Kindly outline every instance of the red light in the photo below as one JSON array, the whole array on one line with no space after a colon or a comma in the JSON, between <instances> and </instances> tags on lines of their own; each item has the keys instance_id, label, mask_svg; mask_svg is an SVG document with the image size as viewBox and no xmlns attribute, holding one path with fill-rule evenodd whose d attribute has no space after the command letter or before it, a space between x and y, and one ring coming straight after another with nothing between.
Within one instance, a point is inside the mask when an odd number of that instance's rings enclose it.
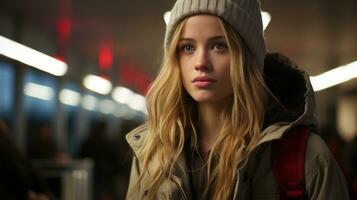
<instances>
[{"instance_id":1,"label":"red light","mask_svg":"<svg viewBox=\"0 0 357 200\"><path fill-rule=\"evenodd\" d=\"M57 27L58 35L60 43L66 43L68 41L71 29L71 21L67 18L61 18L58 22Z\"/></svg>"},{"instance_id":2,"label":"red light","mask_svg":"<svg viewBox=\"0 0 357 200\"><path fill-rule=\"evenodd\" d=\"M107 75L101 75L100 77L109 81L110 81L110 77Z\"/></svg>"},{"instance_id":3,"label":"red light","mask_svg":"<svg viewBox=\"0 0 357 200\"><path fill-rule=\"evenodd\" d=\"M63 62L65 62L65 58L63 56L56 54L58 55L54 55L54 58Z\"/></svg>"},{"instance_id":4,"label":"red light","mask_svg":"<svg viewBox=\"0 0 357 200\"><path fill-rule=\"evenodd\" d=\"M113 57L111 45L104 43L103 42L100 46L99 50L99 54L98 63L100 68L106 70L111 68L113 63Z\"/></svg>"},{"instance_id":5,"label":"red light","mask_svg":"<svg viewBox=\"0 0 357 200\"><path fill-rule=\"evenodd\" d=\"M150 78L147 74L140 70L135 67L135 64L129 62L125 64L124 65L124 66L120 68L119 74L120 78L122 84L136 88L141 94L146 94L148 86L149 86L150 82Z\"/></svg>"}]
</instances>

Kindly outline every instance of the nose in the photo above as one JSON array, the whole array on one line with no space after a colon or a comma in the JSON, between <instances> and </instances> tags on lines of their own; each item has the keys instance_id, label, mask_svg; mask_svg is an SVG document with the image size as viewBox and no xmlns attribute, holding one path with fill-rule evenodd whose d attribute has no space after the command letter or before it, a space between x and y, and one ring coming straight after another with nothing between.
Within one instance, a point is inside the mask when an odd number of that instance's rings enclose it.
<instances>
[{"instance_id":1,"label":"nose","mask_svg":"<svg viewBox=\"0 0 357 200\"><path fill-rule=\"evenodd\" d=\"M196 55L195 66L195 70L200 71L205 71L209 69L209 61L208 56L206 51L201 49L202 50L195 51L197 52Z\"/></svg>"}]
</instances>

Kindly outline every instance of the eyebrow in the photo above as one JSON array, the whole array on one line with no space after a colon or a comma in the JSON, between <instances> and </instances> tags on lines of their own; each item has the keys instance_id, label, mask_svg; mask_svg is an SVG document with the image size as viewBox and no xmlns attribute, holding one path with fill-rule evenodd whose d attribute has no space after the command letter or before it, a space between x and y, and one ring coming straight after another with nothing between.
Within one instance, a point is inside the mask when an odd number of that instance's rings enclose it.
<instances>
[{"instance_id":1,"label":"eyebrow","mask_svg":"<svg viewBox=\"0 0 357 200\"><path fill-rule=\"evenodd\" d=\"M225 39L225 37L223 36L213 36L215 37L210 37L208 40L208 41L212 41L221 39ZM191 38L180 38L180 41L195 41L195 39Z\"/></svg>"}]
</instances>

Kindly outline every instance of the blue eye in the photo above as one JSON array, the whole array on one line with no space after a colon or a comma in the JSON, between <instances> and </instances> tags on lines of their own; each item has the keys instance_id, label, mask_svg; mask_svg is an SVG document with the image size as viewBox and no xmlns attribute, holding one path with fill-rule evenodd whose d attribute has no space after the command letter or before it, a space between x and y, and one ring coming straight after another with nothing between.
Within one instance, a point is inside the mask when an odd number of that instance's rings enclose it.
<instances>
[{"instance_id":1,"label":"blue eye","mask_svg":"<svg viewBox=\"0 0 357 200\"><path fill-rule=\"evenodd\" d=\"M228 49L228 47L226 43L224 42L218 42L214 44L212 48L212 49L220 51L224 51Z\"/></svg>"},{"instance_id":2,"label":"blue eye","mask_svg":"<svg viewBox=\"0 0 357 200\"><path fill-rule=\"evenodd\" d=\"M180 47L179 49L184 52L187 53L192 53L194 50L194 46L190 44L186 44L181 46Z\"/></svg>"}]
</instances>

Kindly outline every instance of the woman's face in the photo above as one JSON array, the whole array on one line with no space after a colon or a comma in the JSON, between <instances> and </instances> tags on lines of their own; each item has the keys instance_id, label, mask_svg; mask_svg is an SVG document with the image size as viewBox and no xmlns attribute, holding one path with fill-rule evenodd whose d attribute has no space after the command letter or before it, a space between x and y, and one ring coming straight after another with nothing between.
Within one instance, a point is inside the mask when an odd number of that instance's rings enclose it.
<instances>
[{"instance_id":1,"label":"woman's face","mask_svg":"<svg viewBox=\"0 0 357 200\"><path fill-rule=\"evenodd\" d=\"M221 26L217 17L209 15L196 15L188 18L183 28L181 36L178 45L178 58L182 82L185 89L192 98L199 103L210 103L219 102L226 99L233 94L230 76L230 52Z\"/></svg>"}]
</instances>

